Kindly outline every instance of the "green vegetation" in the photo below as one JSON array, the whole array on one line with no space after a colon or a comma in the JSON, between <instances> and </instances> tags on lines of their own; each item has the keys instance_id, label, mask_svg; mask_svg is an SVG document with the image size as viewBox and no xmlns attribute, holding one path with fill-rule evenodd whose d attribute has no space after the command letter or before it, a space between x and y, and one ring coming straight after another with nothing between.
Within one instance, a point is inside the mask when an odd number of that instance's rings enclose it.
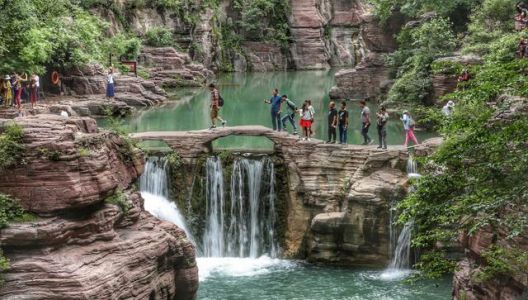
<instances>
[{"instance_id":1,"label":"green vegetation","mask_svg":"<svg viewBox=\"0 0 528 300\"><path fill-rule=\"evenodd\" d=\"M160 47L171 46L174 44L173 36L172 32L168 29L164 27L154 27L146 32L145 35L145 43L150 46L156 47Z\"/></svg>"},{"instance_id":2,"label":"green vegetation","mask_svg":"<svg viewBox=\"0 0 528 300\"><path fill-rule=\"evenodd\" d=\"M458 75L465 67L458 63L446 62L434 62L437 58L452 55L455 50L460 50L464 53L482 55L484 64L468 67L473 79L460 85L455 92L443 98L456 101L455 114L449 118L444 117L437 108L416 108L415 113L421 125L437 129L446 140L435 154L423 161L425 175L415 182L417 189L399 204L401 224L414 220L413 246L423 249L419 262L414 266L421 271L420 277L435 278L454 271L456 264L437 245L451 245L456 242L460 233L472 235L484 229L509 233L507 237L500 237L514 244L515 237L526 233L528 228L528 195L526 185L528 178L528 153L525 148L528 137L528 119L518 109L516 113L509 112L509 105L526 105L526 100L517 97L528 97L528 60L515 59L519 38L528 36L527 32L517 32L513 30L515 1L488 0L480 1L465 0L449 1L372 0L378 9L378 14L386 22L396 11L415 18L434 9L438 14L402 30L397 38L401 48L388 57L388 62L395 69L396 81L388 96L388 101L396 105L413 101L428 104L431 88L431 76L435 74ZM475 276L475 280L484 281L503 275L526 274L528 258L516 249L494 245L483 254L483 266Z\"/></svg>"},{"instance_id":3,"label":"green vegetation","mask_svg":"<svg viewBox=\"0 0 528 300\"><path fill-rule=\"evenodd\" d=\"M4 128L4 132L0 136L0 171L2 171L17 164L21 163L21 158L25 147L21 144L24 133L21 127L15 123L9 125Z\"/></svg>"},{"instance_id":4,"label":"green vegetation","mask_svg":"<svg viewBox=\"0 0 528 300\"><path fill-rule=\"evenodd\" d=\"M91 156L91 150L87 148L82 147L82 148L79 149L79 156L82 157L87 157Z\"/></svg>"},{"instance_id":5,"label":"green vegetation","mask_svg":"<svg viewBox=\"0 0 528 300\"><path fill-rule=\"evenodd\" d=\"M171 169L171 170L175 170L182 166L183 164L183 160L181 156L178 153L174 152L170 152L165 156L168 163Z\"/></svg>"},{"instance_id":6,"label":"green vegetation","mask_svg":"<svg viewBox=\"0 0 528 300\"><path fill-rule=\"evenodd\" d=\"M475 281L480 282L485 282L501 276L522 276L526 274L528 269L528 252L517 248L504 248L496 245L491 248L486 250L482 255L486 262L485 266L477 271L473 276Z\"/></svg>"},{"instance_id":7,"label":"green vegetation","mask_svg":"<svg viewBox=\"0 0 528 300\"><path fill-rule=\"evenodd\" d=\"M44 148L40 148L39 151L40 155L46 158L51 161L56 161L54 162L60 161L62 153L60 151L52 149Z\"/></svg>"},{"instance_id":8,"label":"green vegetation","mask_svg":"<svg viewBox=\"0 0 528 300\"><path fill-rule=\"evenodd\" d=\"M118 151L122 159L126 162L131 162L135 160L137 156L139 150L137 141L133 139L129 136L129 132L123 120L118 118L114 117L111 111L108 111L107 113L108 119L107 117L108 123L107 128L114 134L120 137L120 142L117 143L118 147Z\"/></svg>"},{"instance_id":9,"label":"green vegetation","mask_svg":"<svg viewBox=\"0 0 528 300\"><path fill-rule=\"evenodd\" d=\"M5 194L0 193L0 229L7 227L8 223L12 221L19 220L23 220L28 218L28 216L24 216L25 212L20 205L17 200Z\"/></svg>"},{"instance_id":10,"label":"green vegetation","mask_svg":"<svg viewBox=\"0 0 528 300\"><path fill-rule=\"evenodd\" d=\"M128 202L128 201L125 194L124 194L122 190L116 190L114 194L110 196L105 199L105 203L106 203L118 206L126 217L129 211L132 207L132 204Z\"/></svg>"}]
</instances>

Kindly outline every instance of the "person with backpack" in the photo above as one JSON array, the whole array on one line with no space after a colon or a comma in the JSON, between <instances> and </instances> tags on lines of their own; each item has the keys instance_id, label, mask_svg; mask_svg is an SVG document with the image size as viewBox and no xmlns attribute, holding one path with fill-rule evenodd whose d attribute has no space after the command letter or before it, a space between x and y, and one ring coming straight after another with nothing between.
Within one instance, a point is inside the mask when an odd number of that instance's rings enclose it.
<instances>
[{"instance_id":1,"label":"person with backpack","mask_svg":"<svg viewBox=\"0 0 528 300\"><path fill-rule=\"evenodd\" d=\"M339 138L340 144L347 144L348 131L349 119L349 114L347 110L346 109L346 103L344 100L341 104L341 105L340 109L338 113L338 120Z\"/></svg>"},{"instance_id":2,"label":"person with backpack","mask_svg":"<svg viewBox=\"0 0 528 300\"><path fill-rule=\"evenodd\" d=\"M282 103L286 103L287 113L281 120L283 130L287 131L286 121L290 122L292 126L294 131L293 134L298 136L297 127L295 123L295 116L298 109L295 103L289 99L287 95L283 95L282 98Z\"/></svg>"},{"instance_id":3,"label":"person with backpack","mask_svg":"<svg viewBox=\"0 0 528 300\"><path fill-rule=\"evenodd\" d=\"M408 144L410 140L413 141L415 146L420 144L414 134L415 121L413 119L409 111L405 110L403 113L401 120L403 123L404 128L405 132L405 140L404 147L408 148Z\"/></svg>"},{"instance_id":4,"label":"person with backpack","mask_svg":"<svg viewBox=\"0 0 528 300\"><path fill-rule=\"evenodd\" d=\"M223 119L219 116L220 108L224 106L224 101L219 92L219 91L215 85L215 84L211 83L210 85L209 83L209 89L211 93L210 114L212 126L208 129L212 129L216 128L216 120L220 121L222 125L224 128L227 122L227 121Z\"/></svg>"},{"instance_id":5,"label":"person with backpack","mask_svg":"<svg viewBox=\"0 0 528 300\"><path fill-rule=\"evenodd\" d=\"M330 144L334 144L336 143L337 135L337 130L336 130L338 123L338 111L337 113L335 102L330 102L329 106L328 119L328 138L327 143Z\"/></svg>"},{"instance_id":6,"label":"person with backpack","mask_svg":"<svg viewBox=\"0 0 528 300\"><path fill-rule=\"evenodd\" d=\"M282 131L281 113L282 111L282 98L283 97L279 96L279 92L277 88L275 88L272 92L272 97L268 100L264 100L264 102L271 105L271 111L272 127L274 131Z\"/></svg>"},{"instance_id":7,"label":"person with backpack","mask_svg":"<svg viewBox=\"0 0 528 300\"><path fill-rule=\"evenodd\" d=\"M376 115L377 117L377 129L378 133L379 143L378 149L387 149L386 135L387 135L386 129L386 125L388 121L389 117L389 115L384 105L381 105L379 110Z\"/></svg>"}]
</instances>

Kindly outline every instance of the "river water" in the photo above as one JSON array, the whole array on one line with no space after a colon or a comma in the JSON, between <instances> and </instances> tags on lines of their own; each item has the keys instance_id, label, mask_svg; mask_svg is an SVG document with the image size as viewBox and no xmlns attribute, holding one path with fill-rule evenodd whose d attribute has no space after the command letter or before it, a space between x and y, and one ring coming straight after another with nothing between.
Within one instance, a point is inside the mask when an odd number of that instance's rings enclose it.
<instances>
[{"instance_id":1,"label":"river water","mask_svg":"<svg viewBox=\"0 0 528 300\"><path fill-rule=\"evenodd\" d=\"M263 99L269 99L273 88L277 87L281 94L286 94L300 107L305 99L311 99L316 112L314 127L316 139L327 140L327 114L329 101L328 92L335 85L333 69L327 71L305 71L238 74L224 74L219 77L218 82L221 94L225 101L225 105L222 109L221 114L223 118L228 120L228 126L245 125L260 125L271 127L270 106L263 103ZM209 101L210 93L205 87L196 89L181 89L171 92L171 101L163 106L141 111L128 119L129 129L133 132L195 130L208 128L210 124L209 115ZM218 141L214 144L214 148L222 148L255 150L272 149L272 143L264 138L238 137L228 137ZM350 126L348 134L348 140L350 144L362 144L361 131L360 110L357 103L349 102L348 109L350 116ZM394 116L390 121L387 128L387 141L389 145L403 144L404 138L404 132L398 117ZM373 125L370 129L370 135L377 143L377 132L375 126L375 112L378 108L370 103L373 117ZM433 137L433 133L417 132L418 140ZM288 131L292 131L291 125L287 123ZM298 125L299 118L295 121Z\"/></svg>"}]
</instances>

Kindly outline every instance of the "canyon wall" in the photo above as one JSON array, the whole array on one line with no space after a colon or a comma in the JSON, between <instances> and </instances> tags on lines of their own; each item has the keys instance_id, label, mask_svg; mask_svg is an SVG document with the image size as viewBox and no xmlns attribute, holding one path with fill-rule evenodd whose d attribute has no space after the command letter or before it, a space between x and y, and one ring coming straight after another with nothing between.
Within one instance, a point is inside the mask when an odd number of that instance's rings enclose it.
<instances>
[{"instance_id":1,"label":"canyon wall","mask_svg":"<svg viewBox=\"0 0 528 300\"><path fill-rule=\"evenodd\" d=\"M0 192L15 196L21 205L32 217L25 221L10 222L6 228L0 230L0 243L5 255L10 261L10 267L3 275L5 281L0 292L0 298L7 299L195 299L198 283L198 272L195 260L195 249L181 229L172 224L158 220L143 209L143 200L133 184L143 171L144 161L141 153L120 136L98 129L95 120L88 118L68 118L52 115L38 115L34 117L17 118L13 120L22 127L24 133L22 141L24 149L17 165L0 173ZM14 121L0 120L1 128Z\"/></svg>"},{"instance_id":2,"label":"canyon wall","mask_svg":"<svg viewBox=\"0 0 528 300\"><path fill-rule=\"evenodd\" d=\"M353 66L359 64L368 53L389 51L396 46L392 36L398 29L396 22L392 23L385 27L379 24L371 11L371 7L363 0L289 0L290 11L277 11L276 14L285 14L287 19L284 25L288 27L289 35L287 44L281 44L276 40L258 40L250 35L246 37L243 33L229 33L241 40L235 45L228 46L225 42L226 37L218 33L225 26L236 26L241 17L231 0L223 0L217 9L198 1L191 6L184 7L181 13L146 7L137 7L129 0L115 0L117 7L122 11L131 31L142 36L151 29L157 27L167 27L173 32L177 48L189 54L191 58L212 70L249 71L267 71L293 69L301 70L308 69L324 69L332 67ZM110 33L116 33L124 30L119 17L111 10L99 7L93 10L111 24ZM261 26L269 26L263 20ZM263 16L263 18L272 18L275 16Z\"/></svg>"}]
</instances>

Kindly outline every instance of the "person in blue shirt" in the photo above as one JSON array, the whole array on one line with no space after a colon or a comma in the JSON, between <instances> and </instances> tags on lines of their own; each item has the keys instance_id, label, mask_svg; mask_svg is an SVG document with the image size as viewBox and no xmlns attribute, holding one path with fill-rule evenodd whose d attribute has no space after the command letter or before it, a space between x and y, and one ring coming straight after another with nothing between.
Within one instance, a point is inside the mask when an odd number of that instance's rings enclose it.
<instances>
[{"instance_id":1,"label":"person in blue shirt","mask_svg":"<svg viewBox=\"0 0 528 300\"><path fill-rule=\"evenodd\" d=\"M268 100L264 100L265 103L270 104L271 104L271 110L272 126L273 130L281 131L282 129L281 115L282 107L282 98L283 97L279 96L279 91L275 88L272 92L272 97Z\"/></svg>"}]
</instances>

